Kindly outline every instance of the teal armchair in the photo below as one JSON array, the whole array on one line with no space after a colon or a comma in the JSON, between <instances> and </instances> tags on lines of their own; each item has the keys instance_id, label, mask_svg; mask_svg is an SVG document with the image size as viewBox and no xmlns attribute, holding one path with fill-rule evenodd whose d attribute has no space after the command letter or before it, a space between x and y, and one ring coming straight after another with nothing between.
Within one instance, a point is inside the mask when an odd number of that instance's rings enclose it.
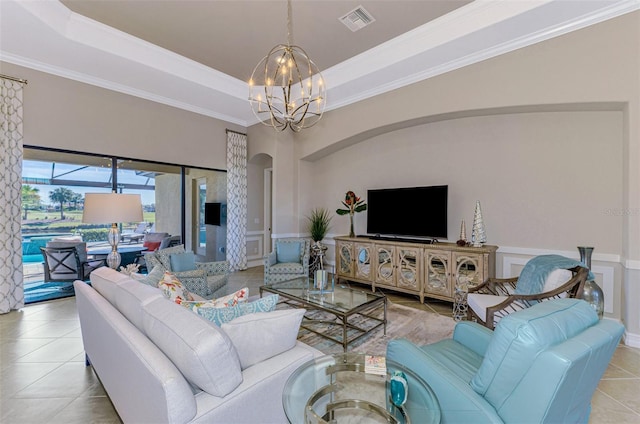
<instances>
[{"instance_id":1,"label":"teal armchair","mask_svg":"<svg viewBox=\"0 0 640 424\"><path fill-rule=\"evenodd\" d=\"M187 288L191 292L196 294L206 299L210 299L228 294L226 288L230 271L229 261L201 262L195 262L195 255L191 252L186 252L183 245L175 246L157 250L146 255L145 260L149 273L156 272L163 272L168 271L173 273Z\"/></svg>"},{"instance_id":2,"label":"teal armchair","mask_svg":"<svg viewBox=\"0 0 640 424\"><path fill-rule=\"evenodd\" d=\"M308 239L296 238L285 238L276 240L274 249L270 254L264 257L264 274L265 284L270 284L300 277L309 277L310 242Z\"/></svg>"},{"instance_id":3,"label":"teal armchair","mask_svg":"<svg viewBox=\"0 0 640 424\"><path fill-rule=\"evenodd\" d=\"M386 357L410 368L428 382L438 398L444 423L588 423L591 398L621 338L624 328L621 324L608 320L599 320L593 308L581 299L564 298L543 302L504 317L494 331L474 322L461 322L456 325L452 338L429 345L419 347L404 339L389 342Z\"/></svg>"}]
</instances>

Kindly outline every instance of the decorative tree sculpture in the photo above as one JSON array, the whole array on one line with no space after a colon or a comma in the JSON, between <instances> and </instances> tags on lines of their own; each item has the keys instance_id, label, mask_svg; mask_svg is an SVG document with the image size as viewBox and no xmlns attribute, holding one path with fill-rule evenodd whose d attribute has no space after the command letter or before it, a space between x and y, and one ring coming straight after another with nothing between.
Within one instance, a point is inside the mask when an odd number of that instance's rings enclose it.
<instances>
[{"instance_id":1,"label":"decorative tree sculpture","mask_svg":"<svg viewBox=\"0 0 640 424\"><path fill-rule=\"evenodd\" d=\"M480 201L477 201L476 204L474 218L472 233L472 242L474 247L481 247L487 241L486 236L484 223L482 215Z\"/></svg>"}]
</instances>

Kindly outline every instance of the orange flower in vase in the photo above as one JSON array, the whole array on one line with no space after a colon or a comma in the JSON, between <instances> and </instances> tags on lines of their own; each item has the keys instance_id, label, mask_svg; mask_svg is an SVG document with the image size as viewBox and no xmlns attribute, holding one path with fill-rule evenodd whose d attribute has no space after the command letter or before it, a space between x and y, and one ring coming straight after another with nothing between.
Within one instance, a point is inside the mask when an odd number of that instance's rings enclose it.
<instances>
[{"instance_id":1,"label":"orange flower in vase","mask_svg":"<svg viewBox=\"0 0 640 424\"><path fill-rule=\"evenodd\" d=\"M336 212L339 215L343 215L350 214L350 230L349 237L355 237L353 221L353 217L356 212L361 212L366 210L367 206L364 201L359 197L352 191L347 191L345 195L345 199L341 202L347 209L337 209Z\"/></svg>"}]
</instances>

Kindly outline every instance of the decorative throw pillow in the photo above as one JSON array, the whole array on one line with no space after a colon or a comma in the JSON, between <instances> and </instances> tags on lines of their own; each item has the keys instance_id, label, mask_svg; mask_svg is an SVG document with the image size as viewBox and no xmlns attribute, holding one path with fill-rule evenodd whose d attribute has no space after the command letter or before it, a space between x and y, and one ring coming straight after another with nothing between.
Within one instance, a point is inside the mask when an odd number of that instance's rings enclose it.
<instances>
[{"instance_id":1,"label":"decorative throw pillow","mask_svg":"<svg viewBox=\"0 0 640 424\"><path fill-rule=\"evenodd\" d=\"M271 295L258 299L252 302L240 303L235 306L219 308L198 308L196 312L197 314L219 326L241 316L259 312L269 312L274 311L277 304L279 296L277 295Z\"/></svg>"},{"instance_id":2,"label":"decorative throw pillow","mask_svg":"<svg viewBox=\"0 0 640 424\"><path fill-rule=\"evenodd\" d=\"M161 263L165 270L170 270L170 255L177 253L185 253L184 245L177 245L169 248L161 249L155 252L156 259Z\"/></svg>"},{"instance_id":3,"label":"decorative throw pillow","mask_svg":"<svg viewBox=\"0 0 640 424\"><path fill-rule=\"evenodd\" d=\"M555 289L561 286L569 281L573 277L573 273L569 270L565 269L556 269L549 274L545 281L543 289L544 292L550 291Z\"/></svg>"},{"instance_id":4,"label":"decorative throw pillow","mask_svg":"<svg viewBox=\"0 0 640 424\"><path fill-rule=\"evenodd\" d=\"M164 299L158 298L142 306L143 312L143 325L144 331L150 340L171 360L190 383L214 396L223 397L233 391L242 381L241 366L233 343L224 331L183 308ZM183 399L171 399L178 401Z\"/></svg>"},{"instance_id":5,"label":"decorative throw pillow","mask_svg":"<svg viewBox=\"0 0 640 424\"><path fill-rule=\"evenodd\" d=\"M302 309L288 309L269 312L262 312L245 315L237 318L227 323L223 323L221 327L230 338L234 345L240 359L241 366L243 370L255 364L291 349L295 346L301 322L306 310Z\"/></svg>"},{"instance_id":6,"label":"decorative throw pillow","mask_svg":"<svg viewBox=\"0 0 640 424\"><path fill-rule=\"evenodd\" d=\"M282 243L277 243L276 250L276 256L277 262L282 263L300 262L301 252L301 242L284 242Z\"/></svg>"},{"instance_id":7,"label":"decorative throw pillow","mask_svg":"<svg viewBox=\"0 0 640 424\"><path fill-rule=\"evenodd\" d=\"M190 309L194 312L197 312L199 308L222 308L235 306L241 303L247 302L249 290L246 287L231 294L215 299L204 301L195 301L191 302L183 301L178 303L188 309Z\"/></svg>"},{"instance_id":8,"label":"decorative throw pillow","mask_svg":"<svg viewBox=\"0 0 640 424\"><path fill-rule=\"evenodd\" d=\"M158 287L158 282L163 279L164 271L161 266L155 266L147 274L133 273L130 276L134 279L144 284L155 287Z\"/></svg>"},{"instance_id":9,"label":"decorative throw pillow","mask_svg":"<svg viewBox=\"0 0 640 424\"><path fill-rule=\"evenodd\" d=\"M147 248L147 252L152 252L157 250L161 244L161 241L156 242L146 241L142 244L144 245L142 246Z\"/></svg>"},{"instance_id":10,"label":"decorative throw pillow","mask_svg":"<svg viewBox=\"0 0 640 424\"><path fill-rule=\"evenodd\" d=\"M170 272L165 271L162 279L158 282L158 286L163 292L164 296L177 303L181 303L183 301L193 301L193 298L189 292L175 275Z\"/></svg>"},{"instance_id":11,"label":"decorative throw pillow","mask_svg":"<svg viewBox=\"0 0 640 424\"><path fill-rule=\"evenodd\" d=\"M195 258L195 254L192 252L186 252L182 253L174 253L169 256L170 262L170 268L172 272L178 272L194 270L196 269Z\"/></svg>"}]
</instances>

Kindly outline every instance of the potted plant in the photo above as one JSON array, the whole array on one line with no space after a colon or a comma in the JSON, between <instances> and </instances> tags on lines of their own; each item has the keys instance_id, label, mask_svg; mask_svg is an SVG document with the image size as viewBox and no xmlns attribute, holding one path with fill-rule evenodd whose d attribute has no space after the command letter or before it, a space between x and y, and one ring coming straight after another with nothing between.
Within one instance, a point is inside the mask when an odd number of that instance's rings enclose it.
<instances>
[{"instance_id":1,"label":"potted plant","mask_svg":"<svg viewBox=\"0 0 640 424\"><path fill-rule=\"evenodd\" d=\"M331 217L328 210L324 208L316 208L311 211L311 215L307 217L308 221L308 229L314 242L317 247L320 247L320 243L329 231L330 225Z\"/></svg>"}]
</instances>

